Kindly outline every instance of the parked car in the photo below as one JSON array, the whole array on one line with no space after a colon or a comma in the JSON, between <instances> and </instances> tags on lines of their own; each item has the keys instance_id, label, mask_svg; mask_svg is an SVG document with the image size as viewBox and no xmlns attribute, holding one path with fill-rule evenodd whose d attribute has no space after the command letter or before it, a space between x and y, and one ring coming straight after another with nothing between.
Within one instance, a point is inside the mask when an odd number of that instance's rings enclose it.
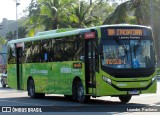
<instances>
[{"instance_id":1,"label":"parked car","mask_svg":"<svg viewBox=\"0 0 160 115\"><path fill-rule=\"evenodd\" d=\"M6 87L7 83L7 71L5 71L1 76L1 81L2 87Z\"/></svg>"}]
</instances>

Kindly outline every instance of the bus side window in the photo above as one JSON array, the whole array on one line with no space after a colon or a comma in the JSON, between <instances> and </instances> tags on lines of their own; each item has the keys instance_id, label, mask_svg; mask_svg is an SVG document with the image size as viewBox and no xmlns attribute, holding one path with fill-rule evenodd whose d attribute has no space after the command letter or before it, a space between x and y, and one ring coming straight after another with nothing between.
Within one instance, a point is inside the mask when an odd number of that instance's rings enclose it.
<instances>
[{"instance_id":1,"label":"bus side window","mask_svg":"<svg viewBox=\"0 0 160 115\"><path fill-rule=\"evenodd\" d=\"M62 53L62 46L63 42L61 38L57 38L55 41L54 52L54 60L57 61L62 61L63 60Z\"/></svg>"},{"instance_id":2,"label":"bus side window","mask_svg":"<svg viewBox=\"0 0 160 115\"><path fill-rule=\"evenodd\" d=\"M74 60L76 61L80 61L78 60L84 61L84 57L85 59L84 54L84 40L78 35L79 36L76 36L75 44L76 48L75 46Z\"/></svg>"},{"instance_id":3,"label":"bus side window","mask_svg":"<svg viewBox=\"0 0 160 115\"><path fill-rule=\"evenodd\" d=\"M49 42L49 52L48 50L49 54L49 60L50 62L54 61L54 52L55 40L51 39Z\"/></svg>"},{"instance_id":4,"label":"bus side window","mask_svg":"<svg viewBox=\"0 0 160 115\"><path fill-rule=\"evenodd\" d=\"M26 55L25 58L25 62L27 63L31 63L32 61L32 57L33 59L32 55L32 51L33 47L32 46L32 42L26 42L26 43L25 47L26 45L25 50Z\"/></svg>"},{"instance_id":5,"label":"bus side window","mask_svg":"<svg viewBox=\"0 0 160 115\"><path fill-rule=\"evenodd\" d=\"M15 45L14 44L10 44L9 48L10 46L8 53L9 51L8 55L9 53L8 62L10 64L15 64L16 62L16 58Z\"/></svg>"},{"instance_id":6,"label":"bus side window","mask_svg":"<svg viewBox=\"0 0 160 115\"><path fill-rule=\"evenodd\" d=\"M51 62L55 59L53 59L54 57L54 49L53 51L54 40L50 39L48 41L47 39L44 45L42 53L43 51L43 57L44 61Z\"/></svg>"},{"instance_id":7,"label":"bus side window","mask_svg":"<svg viewBox=\"0 0 160 115\"><path fill-rule=\"evenodd\" d=\"M33 52L32 50L33 54L33 62L40 62L41 58L40 60L40 45L39 41L34 41L33 46Z\"/></svg>"}]
</instances>

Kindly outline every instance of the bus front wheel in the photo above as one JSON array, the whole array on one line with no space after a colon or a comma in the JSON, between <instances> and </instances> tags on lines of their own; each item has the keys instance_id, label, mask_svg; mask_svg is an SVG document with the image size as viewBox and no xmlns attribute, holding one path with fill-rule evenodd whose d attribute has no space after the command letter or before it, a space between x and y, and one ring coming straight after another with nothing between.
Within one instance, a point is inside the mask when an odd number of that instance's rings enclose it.
<instances>
[{"instance_id":1,"label":"bus front wheel","mask_svg":"<svg viewBox=\"0 0 160 115\"><path fill-rule=\"evenodd\" d=\"M128 103L130 100L132 96L133 95L121 95L123 96L119 96L120 101L123 103Z\"/></svg>"},{"instance_id":2,"label":"bus front wheel","mask_svg":"<svg viewBox=\"0 0 160 115\"><path fill-rule=\"evenodd\" d=\"M89 102L90 96L88 96L84 95L84 91L85 93L83 85L81 82L78 82L77 87L77 98L78 102L83 103L87 102L88 100Z\"/></svg>"}]
</instances>

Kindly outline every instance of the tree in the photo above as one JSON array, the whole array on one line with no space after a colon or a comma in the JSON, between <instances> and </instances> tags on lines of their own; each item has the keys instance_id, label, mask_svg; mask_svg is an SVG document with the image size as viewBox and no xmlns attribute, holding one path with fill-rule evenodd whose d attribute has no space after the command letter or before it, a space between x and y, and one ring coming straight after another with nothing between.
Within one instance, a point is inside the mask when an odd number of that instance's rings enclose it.
<instances>
[{"instance_id":1,"label":"tree","mask_svg":"<svg viewBox=\"0 0 160 115\"><path fill-rule=\"evenodd\" d=\"M6 44L6 40L2 37L0 35L0 45L5 45Z\"/></svg>"},{"instance_id":2,"label":"tree","mask_svg":"<svg viewBox=\"0 0 160 115\"><path fill-rule=\"evenodd\" d=\"M29 18L30 18L29 22L30 28L29 27L30 32L29 32L33 37L34 33L35 32L41 30L41 31L46 30L51 30L59 28L77 28L88 27L92 26L101 25L104 19L103 16L107 16L113 9L107 4L101 0L99 0L95 2L91 5L87 2L83 1L79 2L79 0L32 0L28 10L29 10ZM99 11L97 10L101 8L103 10Z\"/></svg>"},{"instance_id":3,"label":"tree","mask_svg":"<svg viewBox=\"0 0 160 115\"><path fill-rule=\"evenodd\" d=\"M24 38L28 32L27 29L27 27L21 26L22 27L18 27L18 38ZM17 35L16 31L12 32L13 31L9 31L6 35L6 39L9 41L15 39L16 39L16 33Z\"/></svg>"},{"instance_id":4,"label":"tree","mask_svg":"<svg viewBox=\"0 0 160 115\"><path fill-rule=\"evenodd\" d=\"M108 5L107 3L102 0L99 0L95 1L91 4L87 3L89 2L82 1L78 2L74 2L72 3L72 7L70 7L67 13L67 17L69 18L65 18L68 20L64 20L65 23L67 27L75 28L79 28L95 26L102 25L102 23L104 20L104 16L108 16L114 9L113 7ZM102 10L99 10L100 9Z\"/></svg>"},{"instance_id":5,"label":"tree","mask_svg":"<svg viewBox=\"0 0 160 115\"><path fill-rule=\"evenodd\" d=\"M99 23L99 20L97 16L95 16L91 15L92 10L94 6L95 5L90 5L83 1L82 2L76 3L74 5L73 9L72 9L70 13L69 11L68 17L68 21L67 19L68 24L72 27L79 28L91 26L93 26L97 23Z\"/></svg>"},{"instance_id":6,"label":"tree","mask_svg":"<svg viewBox=\"0 0 160 115\"><path fill-rule=\"evenodd\" d=\"M121 23L130 23L130 19L133 18L135 19L134 24L146 25L150 25L150 14L151 16L150 9L150 0L131 0L127 1L119 5L112 14L108 17L106 19L104 22L104 24ZM160 1L156 0L153 0L154 5L155 9L159 8L159 5L158 5ZM154 12L154 14L158 14L159 16L159 13L158 12ZM157 11L159 10L155 10Z\"/></svg>"},{"instance_id":7,"label":"tree","mask_svg":"<svg viewBox=\"0 0 160 115\"><path fill-rule=\"evenodd\" d=\"M37 2L34 0L32 0L29 9L29 17L30 19L29 24L32 25L30 33L33 35L36 28L44 28L44 30L51 30L56 29L63 26L63 27L67 26L65 24L68 12L70 8L71 6L72 8L72 3L77 2L77 0L37 0Z\"/></svg>"},{"instance_id":8,"label":"tree","mask_svg":"<svg viewBox=\"0 0 160 115\"><path fill-rule=\"evenodd\" d=\"M129 7L128 6L129 1L128 1L126 2L125 2L121 4L118 6L117 7L113 13L109 16L108 16L104 22L102 23L105 24L115 24L116 22L116 24L120 23L124 23L128 22L129 15L127 11L128 11Z\"/></svg>"},{"instance_id":9,"label":"tree","mask_svg":"<svg viewBox=\"0 0 160 115\"><path fill-rule=\"evenodd\" d=\"M9 41L16 38L16 31L12 32L13 31L9 31L6 35L6 39Z\"/></svg>"},{"instance_id":10,"label":"tree","mask_svg":"<svg viewBox=\"0 0 160 115\"><path fill-rule=\"evenodd\" d=\"M6 44L7 43L5 39L4 38L0 36L0 52L2 50L2 46Z\"/></svg>"},{"instance_id":11,"label":"tree","mask_svg":"<svg viewBox=\"0 0 160 115\"><path fill-rule=\"evenodd\" d=\"M23 26L22 26L18 28L18 38L22 38L26 37L26 36L28 32L27 27Z\"/></svg>"},{"instance_id":12,"label":"tree","mask_svg":"<svg viewBox=\"0 0 160 115\"><path fill-rule=\"evenodd\" d=\"M92 15L95 16L97 16L101 22L100 21L99 25L102 25L106 18L107 17L115 10L115 7L109 5L106 1L102 0L96 0L95 2L94 0L94 4L93 2L94 6L92 11Z\"/></svg>"}]
</instances>

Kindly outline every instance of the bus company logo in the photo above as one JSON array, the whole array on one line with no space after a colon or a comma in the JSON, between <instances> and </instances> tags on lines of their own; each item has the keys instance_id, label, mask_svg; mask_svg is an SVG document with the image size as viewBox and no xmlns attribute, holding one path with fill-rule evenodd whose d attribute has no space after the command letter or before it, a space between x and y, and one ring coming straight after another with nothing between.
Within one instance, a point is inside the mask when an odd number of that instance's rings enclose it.
<instances>
[{"instance_id":1,"label":"bus company logo","mask_svg":"<svg viewBox=\"0 0 160 115\"><path fill-rule=\"evenodd\" d=\"M60 70L61 73L71 73L71 68L66 67L62 67Z\"/></svg>"},{"instance_id":2,"label":"bus company logo","mask_svg":"<svg viewBox=\"0 0 160 115\"><path fill-rule=\"evenodd\" d=\"M39 74L48 75L48 70L43 70L31 69L31 74Z\"/></svg>"}]
</instances>

